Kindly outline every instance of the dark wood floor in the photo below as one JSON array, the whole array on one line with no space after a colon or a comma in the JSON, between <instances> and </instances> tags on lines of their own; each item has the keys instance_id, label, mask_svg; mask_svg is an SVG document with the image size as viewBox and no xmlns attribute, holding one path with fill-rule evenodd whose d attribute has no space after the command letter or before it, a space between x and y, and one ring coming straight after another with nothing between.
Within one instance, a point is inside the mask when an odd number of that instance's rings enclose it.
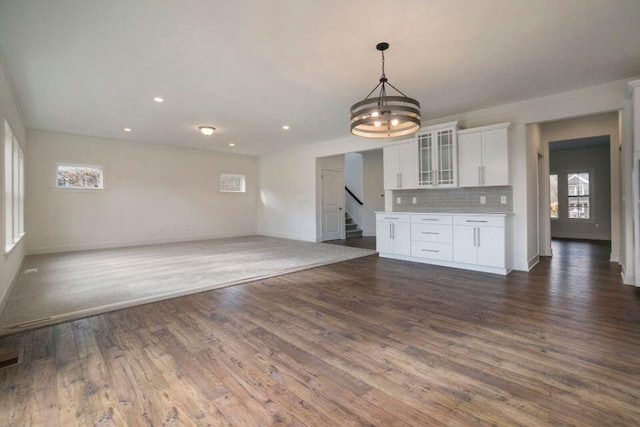
<instances>
[{"instance_id":1,"label":"dark wood floor","mask_svg":"<svg viewBox=\"0 0 640 427\"><path fill-rule=\"evenodd\" d=\"M504 277L384 259L372 256L257 282L118 311L0 339L0 350L25 348L24 364L0 370L0 425L116 425L121 426L202 425L264 426L271 425L349 426L354 425L572 425L605 426L638 425L640 413L640 295L634 288L621 285L619 268L608 262L609 250L605 244L554 242L554 258L542 261L530 274L517 272Z\"/></svg>"}]
</instances>

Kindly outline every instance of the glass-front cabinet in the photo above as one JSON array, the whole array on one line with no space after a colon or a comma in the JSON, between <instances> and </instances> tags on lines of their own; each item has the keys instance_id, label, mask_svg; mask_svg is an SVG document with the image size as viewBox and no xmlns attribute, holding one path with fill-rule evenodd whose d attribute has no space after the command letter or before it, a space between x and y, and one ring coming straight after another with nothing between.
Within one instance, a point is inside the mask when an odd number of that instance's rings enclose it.
<instances>
[{"instance_id":1,"label":"glass-front cabinet","mask_svg":"<svg viewBox=\"0 0 640 427\"><path fill-rule=\"evenodd\" d=\"M440 125L429 127L420 131L416 136L418 142L419 160L419 186L426 188L448 188L457 187L457 139L456 135L458 126L457 122L451 122Z\"/></svg>"}]
</instances>

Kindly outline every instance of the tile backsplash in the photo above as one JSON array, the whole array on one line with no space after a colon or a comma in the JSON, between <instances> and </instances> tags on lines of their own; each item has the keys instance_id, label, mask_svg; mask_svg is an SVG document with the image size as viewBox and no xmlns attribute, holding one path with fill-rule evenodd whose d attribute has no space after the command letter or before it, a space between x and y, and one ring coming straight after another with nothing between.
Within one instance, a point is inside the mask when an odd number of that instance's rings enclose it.
<instances>
[{"instance_id":1,"label":"tile backsplash","mask_svg":"<svg viewBox=\"0 0 640 427\"><path fill-rule=\"evenodd\" d=\"M513 212L513 198L511 186L501 186L497 187L481 187L446 189L418 189L392 190L393 199L392 208L393 212L425 212L498 213ZM506 196L506 204L501 203L501 196ZM481 204L481 197L485 197L485 203ZM415 196L416 204L412 203ZM400 197L400 203L397 202Z\"/></svg>"}]
</instances>

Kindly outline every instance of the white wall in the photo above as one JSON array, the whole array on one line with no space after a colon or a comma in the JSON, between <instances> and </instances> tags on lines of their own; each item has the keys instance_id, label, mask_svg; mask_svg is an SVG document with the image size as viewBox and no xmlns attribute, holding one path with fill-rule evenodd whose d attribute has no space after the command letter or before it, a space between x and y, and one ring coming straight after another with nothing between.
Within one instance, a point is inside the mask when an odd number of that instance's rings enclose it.
<instances>
[{"instance_id":1,"label":"white wall","mask_svg":"<svg viewBox=\"0 0 640 427\"><path fill-rule=\"evenodd\" d=\"M611 204L611 238L612 244L611 261L620 261L620 246L621 228L620 223L621 213L621 176L619 168L620 162L620 151L619 115L617 111L604 114L592 115L565 120L555 121L541 124L542 138L542 144L545 156L549 159L549 142L605 135L610 135L610 182Z\"/></svg>"},{"instance_id":2,"label":"white wall","mask_svg":"<svg viewBox=\"0 0 640 427\"><path fill-rule=\"evenodd\" d=\"M13 95L8 77L4 70L4 65L0 61L0 147L4 142L4 119L8 122L24 151L27 153L26 144L25 130L24 126L16 99ZM17 243L9 253L0 257L0 313L4 307L8 294L11 285L20 268L25 252L24 238ZM0 194L2 208L0 214L0 230L3 236L5 235L5 220L4 195ZM4 149L1 149L0 158L0 189L4 189ZM4 237L1 237L1 241L4 241ZM30 231L27 226L26 231Z\"/></svg>"},{"instance_id":3,"label":"white wall","mask_svg":"<svg viewBox=\"0 0 640 427\"><path fill-rule=\"evenodd\" d=\"M536 176L537 152L528 148L525 128L527 124L610 111L615 111L623 108L627 79L586 88L481 110L459 114L423 122L425 126L459 119L467 128L503 122L513 122L513 142L510 161L513 180L514 207L513 228L514 267L518 270L528 270L528 243L533 239L537 240L537 229L527 227L532 217L536 217L537 202L533 207L526 192L536 188L536 182L531 183L530 176ZM320 157L378 148L389 142L347 136L342 139L315 144L297 149L268 155L260 158L260 172L261 200L259 208L258 232L262 234L278 235L309 240L317 239L315 195L316 186L314 173L316 158ZM530 214L529 209L534 209L534 214Z\"/></svg>"},{"instance_id":4,"label":"white wall","mask_svg":"<svg viewBox=\"0 0 640 427\"><path fill-rule=\"evenodd\" d=\"M198 239L255 234L257 219L257 157L233 155L212 152L50 132L28 131L29 148L26 155L26 205L27 253L44 253ZM106 190L80 191L53 189L53 169L55 161L105 165ZM218 191L219 173L237 173L246 175L247 193L222 193Z\"/></svg>"},{"instance_id":5,"label":"white wall","mask_svg":"<svg viewBox=\"0 0 640 427\"><path fill-rule=\"evenodd\" d=\"M363 236L376 236L376 224L375 211L385 211L384 186L383 155L382 149L361 152L363 158L363 192L362 221L361 225L363 229Z\"/></svg>"}]
</instances>

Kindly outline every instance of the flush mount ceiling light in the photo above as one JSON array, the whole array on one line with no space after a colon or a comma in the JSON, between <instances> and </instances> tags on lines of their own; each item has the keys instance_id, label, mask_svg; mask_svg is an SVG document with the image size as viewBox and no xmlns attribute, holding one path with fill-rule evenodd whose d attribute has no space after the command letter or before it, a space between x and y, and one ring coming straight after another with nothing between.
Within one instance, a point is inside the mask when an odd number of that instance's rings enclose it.
<instances>
[{"instance_id":1,"label":"flush mount ceiling light","mask_svg":"<svg viewBox=\"0 0 640 427\"><path fill-rule=\"evenodd\" d=\"M158 103L163 103L164 101L165 100L161 97L154 97L153 100Z\"/></svg>"},{"instance_id":2,"label":"flush mount ceiling light","mask_svg":"<svg viewBox=\"0 0 640 427\"><path fill-rule=\"evenodd\" d=\"M203 135L208 136L212 135L215 131L216 130L214 127L208 126L199 126L198 128Z\"/></svg>"},{"instance_id":3,"label":"flush mount ceiling light","mask_svg":"<svg viewBox=\"0 0 640 427\"><path fill-rule=\"evenodd\" d=\"M385 63L384 52L390 46L385 41L375 46L382 54L382 74L378 84L365 99L351 106L351 132L355 135L370 138L387 138L408 135L417 131L420 127L420 105L418 101L408 97L389 82L385 75L384 65ZM398 92L401 96L387 96L386 85ZM378 94L375 98L370 96L379 88Z\"/></svg>"}]
</instances>

